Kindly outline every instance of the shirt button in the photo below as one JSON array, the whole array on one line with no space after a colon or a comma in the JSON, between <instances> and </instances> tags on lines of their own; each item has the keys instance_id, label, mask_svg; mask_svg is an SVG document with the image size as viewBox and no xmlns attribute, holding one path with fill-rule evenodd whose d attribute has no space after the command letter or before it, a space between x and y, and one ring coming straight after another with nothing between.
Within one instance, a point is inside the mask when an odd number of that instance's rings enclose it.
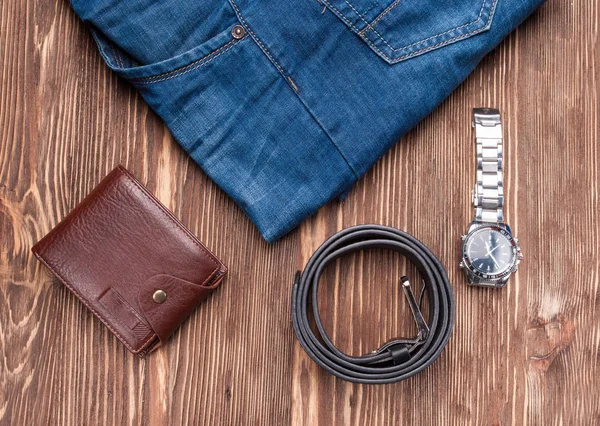
<instances>
[{"instance_id":1,"label":"shirt button","mask_svg":"<svg viewBox=\"0 0 600 426\"><path fill-rule=\"evenodd\" d=\"M237 40L241 39L246 35L246 31L244 27L240 25L235 25L232 29L231 33L233 38Z\"/></svg>"}]
</instances>

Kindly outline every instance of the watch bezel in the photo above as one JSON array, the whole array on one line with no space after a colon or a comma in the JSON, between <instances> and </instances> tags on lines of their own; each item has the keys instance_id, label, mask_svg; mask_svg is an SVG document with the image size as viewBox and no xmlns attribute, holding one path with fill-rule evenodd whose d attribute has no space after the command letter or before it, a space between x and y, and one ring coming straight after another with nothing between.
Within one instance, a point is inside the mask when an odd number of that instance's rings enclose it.
<instances>
[{"instance_id":1,"label":"watch bezel","mask_svg":"<svg viewBox=\"0 0 600 426\"><path fill-rule=\"evenodd\" d=\"M490 281L501 281L513 273L519 259L519 246L509 230L499 225L493 224L485 224L485 223L472 228L464 239L462 250L462 261L465 268L471 274L483 280ZM473 265L466 253L467 244L470 238L472 238L475 233L485 228L499 232L506 237L511 245L513 255L511 261L510 266L504 271L497 274L487 274L480 271Z\"/></svg>"}]
</instances>

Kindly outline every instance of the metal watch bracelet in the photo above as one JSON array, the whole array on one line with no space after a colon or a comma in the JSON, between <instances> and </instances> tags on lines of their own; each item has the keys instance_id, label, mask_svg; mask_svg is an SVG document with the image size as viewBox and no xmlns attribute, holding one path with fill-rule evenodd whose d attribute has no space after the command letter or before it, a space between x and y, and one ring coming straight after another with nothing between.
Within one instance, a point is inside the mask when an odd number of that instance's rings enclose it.
<instances>
[{"instance_id":1,"label":"metal watch bracelet","mask_svg":"<svg viewBox=\"0 0 600 426\"><path fill-rule=\"evenodd\" d=\"M477 161L477 180L472 195L473 205L475 209L475 221L497 223L504 220L503 208L504 204L503 177L503 160L502 127L499 109L477 108L473 112L473 127L475 128Z\"/></svg>"}]
</instances>

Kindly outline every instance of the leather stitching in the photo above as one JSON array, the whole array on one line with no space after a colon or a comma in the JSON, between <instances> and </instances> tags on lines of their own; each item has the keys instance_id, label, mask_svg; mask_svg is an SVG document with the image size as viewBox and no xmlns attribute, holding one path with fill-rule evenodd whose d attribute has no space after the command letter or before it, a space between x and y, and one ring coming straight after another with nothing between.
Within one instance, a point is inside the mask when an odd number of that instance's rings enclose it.
<instances>
[{"instance_id":1,"label":"leather stitching","mask_svg":"<svg viewBox=\"0 0 600 426\"><path fill-rule=\"evenodd\" d=\"M77 291L75 287L71 285L67 279L63 277L61 273L51 264L49 262L45 261L41 254L34 253L37 258L49 269L53 272L53 273L72 293L76 295L81 302L98 318L102 321L107 328L125 345L128 349L136 354L143 350L146 345L155 337L155 333L153 330L148 339L144 342L136 349L129 345L122 335L112 327L108 319L100 313ZM116 318L113 319L119 322Z\"/></svg>"},{"instance_id":2,"label":"leather stitching","mask_svg":"<svg viewBox=\"0 0 600 426\"><path fill-rule=\"evenodd\" d=\"M201 285L201 287L205 287L204 288L209 290L213 290L218 287L221 282L219 279L223 274L223 270L222 272L218 267L217 269L215 269ZM212 281L216 281L216 283L208 286L206 284Z\"/></svg>"},{"instance_id":3,"label":"leather stitching","mask_svg":"<svg viewBox=\"0 0 600 426\"><path fill-rule=\"evenodd\" d=\"M109 307L101 301L108 292L112 291L115 296L119 301L125 310L126 309L130 313L135 316L138 320L144 327L148 329L147 333L152 331L150 326L146 322L147 320L130 305L117 290L116 288L110 287L106 292L102 294L98 300L106 309L108 311L110 311ZM134 330L130 327L126 326L130 330ZM119 320L119 322L123 322Z\"/></svg>"}]
</instances>

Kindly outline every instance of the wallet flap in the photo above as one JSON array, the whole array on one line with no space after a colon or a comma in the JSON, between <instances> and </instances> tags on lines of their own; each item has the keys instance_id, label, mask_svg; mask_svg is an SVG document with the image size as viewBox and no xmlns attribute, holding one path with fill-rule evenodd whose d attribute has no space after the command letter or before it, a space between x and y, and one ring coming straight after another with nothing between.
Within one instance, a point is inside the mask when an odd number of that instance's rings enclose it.
<instances>
[{"instance_id":1,"label":"wallet flap","mask_svg":"<svg viewBox=\"0 0 600 426\"><path fill-rule=\"evenodd\" d=\"M217 282L213 281L211 286L204 286L173 276L165 274L159 274L151 277L141 286L138 295L139 306L146 319L158 337L161 345L192 312L198 305L205 298L218 286L221 276Z\"/></svg>"}]
</instances>

